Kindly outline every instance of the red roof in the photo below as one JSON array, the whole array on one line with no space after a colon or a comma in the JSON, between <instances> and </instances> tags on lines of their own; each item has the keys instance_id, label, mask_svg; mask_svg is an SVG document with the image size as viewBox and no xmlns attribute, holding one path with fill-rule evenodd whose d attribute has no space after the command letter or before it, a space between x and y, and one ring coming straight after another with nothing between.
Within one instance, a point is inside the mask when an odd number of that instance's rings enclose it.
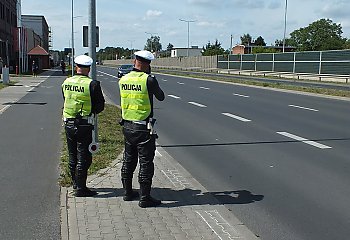
<instances>
[{"instance_id":1,"label":"red roof","mask_svg":"<svg viewBox=\"0 0 350 240\"><path fill-rule=\"evenodd\" d=\"M39 46L37 46L29 51L28 55L44 56L48 56L49 54L45 49L38 45Z\"/></svg>"}]
</instances>

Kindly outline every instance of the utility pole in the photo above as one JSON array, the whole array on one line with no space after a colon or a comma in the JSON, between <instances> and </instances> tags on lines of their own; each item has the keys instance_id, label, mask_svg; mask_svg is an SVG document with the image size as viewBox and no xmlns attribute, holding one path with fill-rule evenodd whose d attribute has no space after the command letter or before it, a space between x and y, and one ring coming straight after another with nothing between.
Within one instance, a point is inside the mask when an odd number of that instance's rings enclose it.
<instances>
[{"instance_id":1,"label":"utility pole","mask_svg":"<svg viewBox=\"0 0 350 240\"><path fill-rule=\"evenodd\" d=\"M229 54L233 53L232 52L233 42L233 36L231 33L230 40L230 50Z\"/></svg>"},{"instance_id":2,"label":"utility pole","mask_svg":"<svg viewBox=\"0 0 350 240\"><path fill-rule=\"evenodd\" d=\"M179 20L187 23L188 27L188 40L187 53L187 57L189 57L189 51L190 39L189 41L190 37L190 24L191 22L195 22L195 20L189 20L179 19Z\"/></svg>"},{"instance_id":3,"label":"utility pole","mask_svg":"<svg viewBox=\"0 0 350 240\"><path fill-rule=\"evenodd\" d=\"M93 59L93 63L91 67L90 76L93 80L96 80L97 75L96 74L96 0L89 0L89 25L88 29L89 33L89 56Z\"/></svg>"},{"instance_id":4,"label":"utility pole","mask_svg":"<svg viewBox=\"0 0 350 240\"><path fill-rule=\"evenodd\" d=\"M283 45L283 54L285 51L285 39L286 33L287 17L287 0L285 2L285 7L284 22L284 30Z\"/></svg>"}]
</instances>

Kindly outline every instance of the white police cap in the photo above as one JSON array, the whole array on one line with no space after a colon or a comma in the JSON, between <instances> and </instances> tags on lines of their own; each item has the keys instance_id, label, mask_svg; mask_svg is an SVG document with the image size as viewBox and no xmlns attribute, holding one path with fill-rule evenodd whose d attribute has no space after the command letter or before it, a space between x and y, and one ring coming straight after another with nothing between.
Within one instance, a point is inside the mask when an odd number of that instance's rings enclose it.
<instances>
[{"instance_id":1,"label":"white police cap","mask_svg":"<svg viewBox=\"0 0 350 240\"><path fill-rule=\"evenodd\" d=\"M78 65L84 66L88 67L92 65L93 61L94 60L90 57L85 55L81 55L77 56L74 60L74 62Z\"/></svg>"},{"instance_id":2,"label":"white police cap","mask_svg":"<svg viewBox=\"0 0 350 240\"><path fill-rule=\"evenodd\" d=\"M154 60L154 55L150 52L146 50L140 50L142 51L138 51L134 53L135 55L136 56L147 60L150 61Z\"/></svg>"}]
</instances>

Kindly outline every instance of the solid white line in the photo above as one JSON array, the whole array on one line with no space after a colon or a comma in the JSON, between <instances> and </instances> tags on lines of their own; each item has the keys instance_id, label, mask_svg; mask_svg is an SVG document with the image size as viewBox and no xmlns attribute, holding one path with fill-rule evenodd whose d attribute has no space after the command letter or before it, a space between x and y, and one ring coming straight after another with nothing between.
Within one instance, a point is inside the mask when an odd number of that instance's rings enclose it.
<instances>
[{"instance_id":1,"label":"solid white line","mask_svg":"<svg viewBox=\"0 0 350 240\"><path fill-rule=\"evenodd\" d=\"M202 89L206 90L210 90L210 88L204 87L199 87Z\"/></svg>"},{"instance_id":2,"label":"solid white line","mask_svg":"<svg viewBox=\"0 0 350 240\"><path fill-rule=\"evenodd\" d=\"M177 82L178 84L183 85L185 84L181 82Z\"/></svg>"},{"instance_id":3,"label":"solid white line","mask_svg":"<svg viewBox=\"0 0 350 240\"><path fill-rule=\"evenodd\" d=\"M189 102L187 103L200 107L204 107L202 108L206 107L208 107L199 103L193 102Z\"/></svg>"},{"instance_id":4,"label":"solid white line","mask_svg":"<svg viewBox=\"0 0 350 240\"><path fill-rule=\"evenodd\" d=\"M295 140L300 141L307 144L314 146L321 149L331 149L332 147L325 145L309 140L302 137L297 136L287 132L276 132L279 134L290 138Z\"/></svg>"},{"instance_id":5,"label":"solid white line","mask_svg":"<svg viewBox=\"0 0 350 240\"><path fill-rule=\"evenodd\" d=\"M118 77L104 72L100 71L97 71L111 77L115 78L119 78Z\"/></svg>"},{"instance_id":6,"label":"solid white line","mask_svg":"<svg viewBox=\"0 0 350 240\"><path fill-rule=\"evenodd\" d=\"M251 96L244 95L233 93L233 95L241 97L249 98Z\"/></svg>"},{"instance_id":7,"label":"solid white line","mask_svg":"<svg viewBox=\"0 0 350 240\"><path fill-rule=\"evenodd\" d=\"M228 113L222 113L223 115L239 120L245 122L250 122L251 120L245 118L235 115Z\"/></svg>"},{"instance_id":8,"label":"solid white line","mask_svg":"<svg viewBox=\"0 0 350 240\"><path fill-rule=\"evenodd\" d=\"M317 112L320 110L305 107L294 105L288 105L288 106L301 109L313 111Z\"/></svg>"},{"instance_id":9,"label":"solid white line","mask_svg":"<svg viewBox=\"0 0 350 240\"><path fill-rule=\"evenodd\" d=\"M168 95L168 96L176 99L180 99L180 97L173 95Z\"/></svg>"}]
</instances>

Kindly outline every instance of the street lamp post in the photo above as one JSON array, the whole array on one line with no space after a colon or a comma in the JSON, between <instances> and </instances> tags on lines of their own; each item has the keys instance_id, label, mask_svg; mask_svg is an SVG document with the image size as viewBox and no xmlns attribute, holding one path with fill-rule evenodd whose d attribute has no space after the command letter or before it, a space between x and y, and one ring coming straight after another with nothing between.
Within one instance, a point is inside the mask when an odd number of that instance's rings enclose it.
<instances>
[{"instance_id":1,"label":"street lamp post","mask_svg":"<svg viewBox=\"0 0 350 240\"><path fill-rule=\"evenodd\" d=\"M195 22L195 20L189 20L179 19L179 20L187 23L188 27L188 37L187 52L187 57L189 57L189 51L190 39L189 41L190 35L190 24L191 22Z\"/></svg>"},{"instance_id":2,"label":"street lamp post","mask_svg":"<svg viewBox=\"0 0 350 240\"><path fill-rule=\"evenodd\" d=\"M284 30L283 45L283 54L285 51L285 43L286 33L287 17L287 0L285 2L285 7L284 22Z\"/></svg>"},{"instance_id":3,"label":"street lamp post","mask_svg":"<svg viewBox=\"0 0 350 240\"><path fill-rule=\"evenodd\" d=\"M71 57L72 55L71 60L71 75L74 76L74 0L72 0L71 3L71 31L72 29L71 33L71 37L72 45L71 43L72 50Z\"/></svg>"},{"instance_id":4,"label":"street lamp post","mask_svg":"<svg viewBox=\"0 0 350 240\"><path fill-rule=\"evenodd\" d=\"M132 59L133 51L133 44L134 40L129 40L127 41L131 43L131 50L130 48L131 52L131 57Z\"/></svg>"}]
</instances>

